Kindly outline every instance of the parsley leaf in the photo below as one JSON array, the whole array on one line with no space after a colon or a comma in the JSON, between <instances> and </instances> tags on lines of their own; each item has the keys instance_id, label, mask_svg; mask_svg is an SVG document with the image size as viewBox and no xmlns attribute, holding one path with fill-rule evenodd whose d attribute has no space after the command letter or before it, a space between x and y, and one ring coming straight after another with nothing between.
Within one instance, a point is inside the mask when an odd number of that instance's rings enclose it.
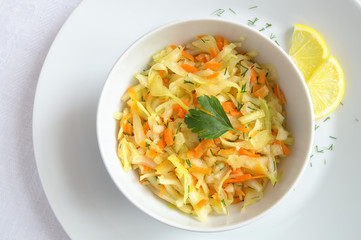
<instances>
[{"instance_id":1,"label":"parsley leaf","mask_svg":"<svg viewBox=\"0 0 361 240\"><path fill-rule=\"evenodd\" d=\"M189 114L186 115L185 122L190 129L195 133L199 133L198 137L201 138L209 139L209 140L217 138L226 132L230 130L234 131L240 134L242 134L234 129L228 118L219 101L216 97L205 95L197 98L199 103L204 111L196 108L189 110Z\"/></svg>"}]
</instances>

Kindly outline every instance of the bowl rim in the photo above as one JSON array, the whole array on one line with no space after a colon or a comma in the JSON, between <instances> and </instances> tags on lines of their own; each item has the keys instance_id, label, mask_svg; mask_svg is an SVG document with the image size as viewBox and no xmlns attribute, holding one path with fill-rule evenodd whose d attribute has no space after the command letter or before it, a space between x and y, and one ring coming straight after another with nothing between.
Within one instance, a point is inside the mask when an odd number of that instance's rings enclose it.
<instances>
[{"instance_id":1,"label":"bowl rim","mask_svg":"<svg viewBox=\"0 0 361 240\"><path fill-rule=\"evenodd\" d=\"M314 126L315 121L312 102L310 94L307 90L307 86L300 71L287 53L278 45L261 33L245 24L232 20L207 17L203 18L189 18L174 20L151 29L146 33L142 35L130 45L124 51L117 59L108 74L101 91L98 101L96 117L96 127L97 143L102 159L102 160L109 175L115 185L126 198L135 206L143 212L160 222L176 228L196 232L210 233L227 231L243 227L257 221L273 210L290 195L292 189L296 187L304 173L307 165L307 160L311 153L314 140L314 129L312 126L306 157L303 163L302 167L298 173L298 175L289 188L278 200L274 202L265 210L259 214L243 222L233 224L228 226L207 228L202 228L186 226L168 220L159 215L150 212L140 204L133 200L132 196L126 192L116 183L115 176L112 175L108 164L104 157L103 150L100 140L100 114L101 104L104 97L105 88L109 82L108 80L115 70L119 61L126 57L132 49L137 47L142 42L157 32L167 28L182 24L202 21L206 22L211 21L237 25L242 28L246 28L265 40L269 42L290 62L292 67L306 91L306 96L310 107L310 119L307 119L312 123L309 125Z\"/></svg>"}]
</instances>

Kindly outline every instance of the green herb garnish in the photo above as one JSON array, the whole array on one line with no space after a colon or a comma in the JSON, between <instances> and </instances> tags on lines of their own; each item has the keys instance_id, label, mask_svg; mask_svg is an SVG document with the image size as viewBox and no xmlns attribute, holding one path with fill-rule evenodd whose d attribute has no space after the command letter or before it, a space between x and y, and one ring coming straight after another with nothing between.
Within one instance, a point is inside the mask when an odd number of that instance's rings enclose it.
<instances>
[{"instance_id":1,"label":"green herb garnish","mask_svg":"<svg viewBox=\"0 0 361 240\"><path fill-rule=\"evenodd\" d=\"M228 68L226 68L224 72L224 75L226 75L227 71Z\"/></svg>"},{"instance_id":2,"label":"green herb garnish","mask_svg":"<svg viewBox=\"0 0 361 240\"><path fill-rule=\"evenodd\" d=\"M266 28L262 28L258 31L264 31L265 29Z\"/></svg>"},{"instance_id":3,"label":"green herb garnish","mask_svg":"<svg viewBox=\"0 0 361 240\"><path fill-rule=\"evenodd\" d=\"M229 9L233 14L237 14L236 13L233 9L229 8Z\"/></svg>"},{"instance_id":4,"label":"green herb garnish","mask_svg":"<svg viewBox=\"0 0 361 240\"><path fill-rule=\"evenodd\" d=\"M320 153L324 153L324 151L323 150L319 150L318 145L316 145L316 151Z\"/></svg>"},{"instance_id":5,"label":"green herb garnish","mask_svg":"<svg viewBox=\"0 0 361 240\"><path fill-rule=\"evenodd\" d=\"M189 159L186 159L186 162L189 167L193 167L192 166Z\"/></svg>"},{"instance_id":6,"label":"green herb garnish","mask_svg":"<svg viewBox=\"0 0 361 240\"><path fill-rule=\"evenodd\" d=\"M329 150L333 150L333 145L332 143L328 149Z\"/></svg>"},{"instance_id":7,"label":"green herb garnish","mask_svg":"<svg viewBox=\"0 0 361 240\"><path fill-rule=\"evenodd\" d=\"M230 122L222 106L217 98L213 96L210 97L206 95L197 98L199 103L204 111L197 108L189 110L189 114L186 115L185 122L190 129L195 133L199 133L198 138L204 138L210 140L217 138L226 132L230 130L234 131L240 134L242 134L234 128Z\"/></svg>"},{"instance_id":8,"label":"green herb garnish","mask_svg":"<svg viewBox=\"0 0 361 240\"><path fill-rule=\"evenodd\" d=\"M242 93L246 93L246 83L244 83L243 85L242 83L241 92Z\"/></svg>"},{"instance_id":9,"label":"green herb garnish","mask_svg":"<svg viewBox=\"0 0 361 240\"><path fill-rule=\"evenodd\" d=\"M131 135L129 133L125 132L122 133L125 135Z\"/></svg>"},{"instance_id":10,"label":"green herb garnish","mask_svg":"<svg viewBox=\"0 0 361 240\"><path fill-rule=\"evenodd\" d=\"M252 21L253 20L248 20L248 25L255 25L255 24L259 19L257 17Z\"/></svg>"},{"instance_id":11,"label":"green herb garnish","mask_svg":"<svg viewBox=\"0 0 361 240\"><path fill-rule=\"evenodd\" d=\"M266 23L266 27L264 28L268 28L272 26L272 24L268 23Z\"/></svg>"},{"instance_id":12,"label":"green herb garnish","mask_svg":"<svg viewBox=\"0 0 361 240\"><path fill-rule=\"evenodd\" d=\"M277 37L272 33L271 32L270 38L271 40Z\"/></svg>"},{"instance_id":13,"label":"green herb garnish","mask_svg":"<svg viewBox=\"0 0 361 240\"><path fill-rule=\"evenodd\" d=\"M319 127L320 126L316 124L315 126L315 130L317 130Z\"/></svg>"},{"instance_id":14,"label":"green herb garnish","mask_svg":"<svg viewBox=\"0 0 361 240\"><path fill-rule=\"evenodd\" d=\"M246 107L254 111L258 111L256 109L249 106Z\"/></svg>"},{"instance_id":15,"label":"green herb garnish","mask_svg":"<svg viewBox=\"0 0 361 240\"><path fill-rule=\"evenodd\" d=\"M279 47L281 45L277 42L279 41L274 41Z\"/></svg>"},{"instance_id":16,"label":"green herb garnish","mask_svg":"<svg viewBox=\"0 0 361 240\"><path fill-rule=\"evenodd\" d=\"M336 137L330 136L329 137L333 139L338 139Z\"/></svg>"},{"instance_id":17,"label":"green herb garnish","mask_svg":"<svg viewBox=\"0 0 361 240\"><path fill-rule=\"evenodd\" d=\"M192 81L184 80L184 84L190 84L195 85Z\"/></svg>"},{"instance_id":18,"label":"green herb garnish","mask_svg":"<svg viewBox=\"0 0 361 240\"><path fill-rule=\"evenodd\" d=\"M325 122L331 118L329 117L326 118L326 120L325 118L323 122Z\"/></svg>"},{"instance_id":19,"label":"green herb garnish","mask_svg":"<svg viewBox=\"0 0 361 240\"><path fill-rule=\"evenodd\" d=\"M176 131L176 135L179 131L180 127L182 124L183 123L178 123L177 130Z\"/></svg>"},{"instance_id":20,"label":"green herb garnish","mask_svg":"<svg viewBox=\"0 0 361 240\"><path fill-rule=\"evenodd\" d=\"M252 6L254 7L250 7L249 9L253 9L259 7L257 6Z\"/></svg>"},{"instance_id":21,"label":"green herb garnish","mask_svg":"<svg viewBox=\"0 0 361 240\"><path fill-rule=\"evenodd\" d=\"M219 9L215 11L210 15L215 15L220 17L225 11L224 9Z\"/></svg>"}]
</instances>

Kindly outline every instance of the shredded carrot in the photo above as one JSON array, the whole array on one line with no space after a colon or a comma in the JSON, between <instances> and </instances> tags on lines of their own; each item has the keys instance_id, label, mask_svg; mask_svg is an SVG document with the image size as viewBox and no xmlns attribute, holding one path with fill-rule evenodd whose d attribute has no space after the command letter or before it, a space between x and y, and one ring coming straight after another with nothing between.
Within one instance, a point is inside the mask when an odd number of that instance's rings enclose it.
<instances>
[{"instance_id":1,"label":"shredded carrot","mask_svg":"<svg viewBox=\"0 0 361 240\"><path fill-rule=\"evenodd\" d=\"M236 149L234 146L233 148L223 149L220 150L220 153L228 155L233 154L235 153Z\"/></svg>"},{"instance_id":2,"label":"shredded carrot","mask_svg":"<svg viewBox=\"0 0 361 240\"><path fill-rule=\"evenodd\" d=\"M140 174L139 177L139 181L140 183L144 183L146 180L146 178L145 178L141 180L140 181L140 177L144 174Z\"/></svg>"},{"instance_id":3,"label":"shredded carrot","mask_svg":"<svg viewBox=\"0 0 361 240\"><path fill-rule=\"evenodd\" d=\"M158 72L161 78L163 78L163 75L165 71L163 70L159 70L159 72Z\"/></svg>"},{"instance_id":4,"label":"shredded carrot","mask_svg":"<svg viewBox=\"0 0 361 240\"><path fill-rule=\"evenodd\" d=\"M278 130L276 129L272 129L272 134L273 136L277 136L278 134Z\"/></svg>"},{"instance_id":5,"label":"shredded carrot","mask_svg":"<svg viewBox=\"0 0 361 240\"><path fill-rule=\"evenodd\" d=\"M169 146L173 145L174 141L173 142L173 137L172 130L168 128L167 127L164 131L164 139L167 146Z\"/></svg>"},{"instance_id":6,"label":"shredded carrot","mask_svg":"<svg viewBox=\"0 0 361 240\"><path fill-rule=\"evenodd\" d=\"M252 94L253 96L259 98L263 98L267 96L268 92L267 87L263 87L259 89L253 93Z\"/></svg>"},{"instance_id":7,"label":"shredded carrot","mask_svg":"<svg viewBox=\"0 0 361 240\"><path fill-rule=\"evenodd\" d=\"M267 176L263 174L257 175L253 175L253 176L250 174L244 174L244 175L234 178L230 178L225 180L224 183L234 183L247 181L252 179L263 178Z\"/></svg>"},{"instance_id":8,"label":"shredded carrot","mask_svg":"<svg viewBox=\"0 0 361 240\"><path fill-rule=\"evenodd\" d=\"M158 140L158 144L157 144L162 151L164 150L166 144L164 138L165 137L161 137L159 141Z\"/></svg>"},{"instance_id":9,"label":"shredded carrot","mask_svg":"<svg viewBox=\"0 0 361 240\"><path fill-rule=\"evenodd\" d=\"M146 122L143 126L144 132L145 134L150 130L148 122Z\"/></svg>"},{"instance_id":10,"label":"shredded carrot","mask_svg":"<svg viewBox=\"0 0 361 240\"><path fill-rule=\"evenodd\" d=\"M223 46L229 45L228 44L228 40L226 39L224 39L224 43Z\"/></svg>"},{"instance_id":11,"label":"shredded carrot","mask_svg":"<svg viewBox=\"0 0 361 240\"><path fill-rule=\"evenodd\" d=\"M276 84L274 84L272 88L273 89L273 93L275 94L278 99L279 99L279 92L278 85Z\"/></svg>"},{"instance_id":12,"label":"shredded carrot","mask_svg":"<svg viewBox=\"0 0 361 240\"><path fill-rule=\"evenodd\" d=\"M210 189L209 188L209 193L212 195L216 194L216 192L214 190Z\"/></svg>"},{"instance_id":13,"label":"shredded carrot","mask_svg":"<svg viewBox=\"0 0 361 240\"><path fill-rule=\"evenodd\" d=\"M202 156L204 152L206 152L211 145L212 145L213 141L211 140L205 140L207 139L204 140L200 143L198 145L194 150L193 154L194 156L194 158L201 158L201 156Z\"/></svg>"},{"instance_id":14,"label":"shredded carrot","mask_svg":"<svg viewBox=\"0 0 361 240\"><path fill-rule=\"evenodd\" d=\"M236 204L242 201L239 197L238 198L234 198L234 200L233 200L232 204Z\"/></svg>"},{"instance_id":15,"label":"shredded carrot","mask_svg":"<svg viewBox=\"0 0 361 240\"><path fill-rule=\"evenodd\" d=\"M156 167L154 168L157 170L159 170L163 168L169 161L167 160L165 160Z\"/></svg>"},{"instance_id":16,"label":"shredded carrot","mask_svg":"<svg viewBox=\"0 0 361 240\"><path fill-rule=\"evenodd\" d=\"M207 202L206 199L203 199L199 201L196 205L197 210L199 210L203 208Z\"/></svg>"},{"instance_id":17,"label":"shredded carrot","mask_svg":"<svg viewBox=\"0 0 361 240\"><path fill-rule=\"evenodd\" d=\"M149 151L148 149L148 154L150 158L155 158L158 154L155 150L151 149Z\"/></svg>"},{"instance_id":18,"label":"shredded carrot","mask_svg":"<svg viewBox=\"0 0 361 240\"><path fill-rule=\"evenodd\" d=\"M258 82L261 84L265 84L266 82L266 78L265 74L263 70L261 70L259 71L259 75Z\"/></svg>"},{"instance_id":19,"label":"shredded carrot","mask_svg":"<svg viewBox=\"0 0 361 240\"><path fill-rule=\"evenodd\" d=\"M250 82L252 82L256 83L257 81L256 71L255 71L252 67L251 72Z\"/></svg>"},{"instance_id":20,"label":"shredded carrot","mask_svg":"<svg viewBox=\"0 0 361 240\"><path fill-rule=\"evenodd\" d=\"M245 196L245 193L241 190L237 190L239 191L235 191L235 194L239 196Z\"/></svg>"},{"instance_id":21,"label":"shredded carrot","mask_svg":"<svg viewBox=\"0 0 361 240\"><path fill-rule=\"evenodd\" d=\"M172 106L174 113L175 111L180 118L185 118L185 116L187 113L187 111L179 105L174 105Z\"/></svg>"},{"instance_id":22,"label":"shredded carrot","mask_svg":"<svg viewBox=\"0 0 361 240\"><path fill-rule=\"evenodd\" d=\"M260 89L261 89L263 85L259 84L254 84L252 89L252 93L254 93Z\"/></svg>"},{"instance_id":23,"label":"shredded carrot","mask_svg":"<svg viewBox=\"0 0 361 240\"><path fill-rule=\"evenodd\" d=\"M216 73L211 74L206 77L206 79L213 79L219 76L219 72L214 72Z\"/></svg>"},{"instance_id":24,"label":"shredded carrot","mask_svg":"<svg viewBox=\"0 0 361 240\"><path fill-rule=\"evenodd\" d=\"M286 104L287 103L283 92L281 89L279 89L280 93L280 100L281 104Z\"/></svg>"},{"instance_id":25,"label":"shredded carrot","mask_svg":"<svg viewBox=\"0 0 361 240\"><path fill-rule=\"evenodd\" d=\"M169 79L167 78L163 78L163 82L164 84L168 84L169 83Z\"/></svg>"},{"instance_id":26,"label":"shredded carrot","mask_svg":"<svg viewBox=\"0 0 361 240\"><path fill-rule=\"evenodd\" d=\"M184 50L183 49L182 54L183 56L188 59L192 61L194 61L194 57Z\"/></svg>"},{"instance_id":27,"label":"shredded carrot","mask_svg":"<svg viewBox=\"0 0 361 240\"><path fill-rule=\"evenodd\" d=\"M173 50L177 47L175 45L170 45L170 46Z\"/></svg>"},{"instance_id":28,"label":"shredded carrot","mask_svg":"<svg viewBox=\"0 0 361 240\"><path fill-rule=\"evenodd\" d=\"M282 141L278 140L277 140L273 143L280 145L282 148L284 155L286 156L290 154L290 150L289 149Z\"/></svg>"},{"instance_id":29,"label":"shredded carrot","mask_svg":"<svg viewBox=\"0 0 361 240\"><path fill-rule=\"evenodd\" d=\"M160 197L162 198L163 197L165 192L165 188L164 185L161 185L160 188Z\"/></svg>"},{"instance_id":30,"label":"shredded carrot","mask_svg":"<svg viewBox=\"0 0 361 240\"><path fill-rule=\"evenodd\" d=\"M230 173L230 175L235 174L243 173L243 172L241 168L238 168L234 170Z\"/></svg>"},{"instance_id":31,"label":"shredded carrot","mask_svg":"<svg viewBox=\"0 0 361 240\"><path fill-rule=\"evenodd\" d=\"M222 65L222 63L214 62L206 62L205 64L205 68L208 68L212 70L217 71Z\"/></svg>"},{"instance_id":32,"label":"shredded carrot","mask_svg":"<svg viewBox=\"0 0 361 240\"><path fill-rule=\"evenodd\" d=\"M220 36L216 36L216 42L217 46L220 51L223 49L223 43L224 45L223 41L223 38Z\"/></svg>"},{"instance_id":33,"label":"shredded carrot","mask_svg":"<svg viewBox=\"0 0 361 240\"><path fill-rule=\"evenodd\" d=\"M145 147L146 147L146 143L145 139L143 140L139 143L140 146Z\"/></svg>"},{"instance_id":34,"label":"shredded carrot","mask_svg":"<svg viewBox=\"0 0 361 240\"><path fill-rule=\"evenodd\" d=\"M245 155L250 157L257 158L261 156L258 154L256 154L250 151L243 148L241 148L238 150L238 154L241 155Z\"/></svg>"},{"instance_id":35,"label":"shredded carrot","mask_svg":"<svg viewBox=\"0 0 361 240\"><path fill-rule=\"evenodd\" d=\"M139 100L138 99L137 93L134 86L133 86L128 89L128 93L131 99L135 100Z\"/></svg>"},{"instance_id":36,"label":"shredded carrot","mask_svg":"<svg viewBox=\"0 0 361 240\"><path fill-rule=\"evenodd\" d=\"M198 55L194 58L197 60L197 61L206 63L207 61L206 54L204 53L202 53Z\"/></svg>"},{"instance_id":37,"label":"shredded carrot","mask_svg":"<svg viewBox=\"0 0 361 240\"><path fill-rule=\"evenodd\" d=\"M200 39L206 36L207 35L199 35L195 38Z\"/></svg>"},{"instance_id":38,"label":"shredded carrot","mask_svg":"<svg viewBox=\"0 0 361 240\"><path fill-rule=\"evenodd\" d=\"M142 165L143 167L143 171L144 173L149 171L153 168L147 167L149 166Z\"/></svg>"},{"instance_id":39,"label":"shredded carrot","mask_svg":"<svg viewBox=\"0 0 361 240\"><path fill-rule=\"evenodd\" d=\"M190 172L199 173L200 173L208 175L211 174L212 170L213 169L203 167L199 167L193 166L187 170Z\"/></svg>"},{"instance_id":40,"label":"shredded carrot","mask_svg":"<svg viewBox=\"0 0 361 240\"><path fill-rule=\"evenodd\" d=\"M199 69L195 67L188 64L181 64L180 66L186 71L192 73L199 71Z\"/></svg>"},{"instance_id":41,"label":"shredded carrot","mask_svg":"<svg viewBox=\"0 0 361 240\"><path fill-rule=\"evenodd\" d=\"M247 133L250 131L248 129L243 126L238 127L234 128L238 131Z\"/></svg>"},{"instance_id":42,"label":"shredded carrot","mask_svg":"<svg viewBox=\"0 0 361 240\"><path fill-rule=\"evenodd\" d=\"M209 49L211 55L211 59L215 58L217 56L217 52L214 48L210 48L212 49Z\"/></svg>"},{"instance_id":43,"label":"shredded carrot","mask_svg":"<svg viewBox=\"0 0 361 240\"><path fill-rule=\"evenodd\" d=\"M133 129L131 124L127 123L123 125L123 133L125 133L129 135L130 136L132 135Z\"/></svg>"},{"instance_id":44,"label":"shredded carrot","mask_svg":"<svg viewBox=\"0 0 361 240\"><path fill-rule=\"evenodd\" d=\"M233 116L240 116L243 114L239 111L237 111L237 109L235 105L230 101L226 101L228 102L224 102L221 104L226 113L228 113L232 115Z\"/></svg>"}]
</instances>

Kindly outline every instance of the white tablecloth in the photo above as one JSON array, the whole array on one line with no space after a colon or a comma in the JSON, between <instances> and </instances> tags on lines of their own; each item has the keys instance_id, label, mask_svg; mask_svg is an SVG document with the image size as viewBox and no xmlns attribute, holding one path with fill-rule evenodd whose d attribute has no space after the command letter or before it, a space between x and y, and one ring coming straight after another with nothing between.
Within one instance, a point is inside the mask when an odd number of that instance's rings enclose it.
<instances>
[{"instance_id":1,"label":"white tablecloth","mask_svg":"<svg viewBox=\"0 0 361 240\"><path fill-rule=\"evenodd\" d=\"M56 218L50 207L42 188L36 166L33 149L32 138L32 115L34 98L39 74L47 53L57 33L67 18L80 2L80 0L0 0L0 7L0 236L0 240L15 239L39 240L46 239L69 239Z\"/></svg>"}]
</instances>

